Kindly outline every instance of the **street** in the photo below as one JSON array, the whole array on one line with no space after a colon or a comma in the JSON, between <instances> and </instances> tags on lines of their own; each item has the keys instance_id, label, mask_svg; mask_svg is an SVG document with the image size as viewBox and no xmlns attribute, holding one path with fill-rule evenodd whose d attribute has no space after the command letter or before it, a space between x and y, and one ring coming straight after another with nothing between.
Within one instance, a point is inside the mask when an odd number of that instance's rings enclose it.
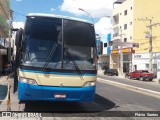
<instances>
[{"instance_id":1,"label":"street","mask_svg":"<svg viewBox=\"0 0 160 120\"><path fill-rule=\"evenodd\" d=\"M101 76L99 73L97 84L95 99L95 101L90 103L79 103L53 102L29 102L25 104L23 103L19 103L18 99L17 98L17 93L13 94L11 86L11 111L15 111L34 112L42 112L42 116L45 117L72 117L70 118L77 117L87 117L87 116L92 118L95 117L117 117L123 116L128 112L124 113L126 112L120 113L123 111L130 111L135 112L133 113L128 113L129 114L133 117L136 111L160 111L160 98L148 95L127 89L120 86L111 85L106 83L99 80L101 78L108 80L110 77L110 80L115 81L123 82L123 84L125 80L127 82L124 84L137 85L139 86L143 84L148 88L153 88L153 90L157 90L158 85L160 84L151 84L148 82L142 82L138 81L126 80L125 79L112 76L105 76L101 74ZM0 110L3 111L7 111L6 102L2 102L0 106ZM11 78L10 81L13 81L13 78ZM135 118L125 118L128 119L133 119ZM152 119L150 116L148 119ZM157 113L159 116L160 112ZM113 112L109 114L108 112ZM2 96L2 92L0 95Z\"/></svg>"},{"instance_id":2,"label":"street","mask_svg":"<svg viewBox=\"0 0 160 120\"><path fill-rule=\"evenodd\" d=\"M14 119L39 120L45 119L48 120L52 119L57 120L69 119L88 120L150 120L160 120L160 43L160 13L160 0L149 1L143 0L90 0L86 1L80 0L51 0L47 2L43 0L39 1L27 0L0 0L0 120Z\"/></svg>"},{"instance_id":3,"label":"street","mask_svg":"<svg viewBox=\"0 0 160 120\"><path fill-rule=\"evenodd\" d=\"M159 90L160 85L160 84L159 84L157 79L155 79L152 81L144 81L129 79L124 79L123 77L111 76L103 75L102 72L98 74L98 77L104 79L110 80L115 82L119 82L125 84L134 86L143 88L152 90L160 92L160 88Z\"/></svg>"}]
</instances>

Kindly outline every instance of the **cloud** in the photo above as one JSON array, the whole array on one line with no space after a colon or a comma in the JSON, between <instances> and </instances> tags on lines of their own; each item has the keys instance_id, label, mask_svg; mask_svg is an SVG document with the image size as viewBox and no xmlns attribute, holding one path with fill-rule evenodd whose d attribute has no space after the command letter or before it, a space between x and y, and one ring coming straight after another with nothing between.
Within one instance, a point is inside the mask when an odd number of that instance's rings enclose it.
<instances>
[{"instance_id":1,"label":"cloud","mask_svg":"<svg viewBox=\"0 0 160 120\"><path fill-rule=\"evenodd\" d=\"M13 22L13 28L24 28L24 22Z\"/></svg>"},{"instance_id":2,"label":"cloud","mask_svg":"<svg viewBox=\"0 0 160 120\"><path fill-rule=\"evenodd\" d=\"M104 35L110 33L112 33L111 27L112 27L111 23L111 19L110 18L102 17L95 25L95 30L97 34Z\"/></svg>"},{"instance_id":3,"label":"cloud","mask_svg":"<svg viewBox=\"0 0 160 120\"><path fill-rule=\"evenodd\" d=\"M57 9L52 8L49 10L54 11Z\"/></svg>"},{"instance_id":4,"label":"cloud","mask_svg":"<svg viewBox=\"0 0 160 120\"><path fill-rule=\"evenodd\" d=\"M102 16L107 16L111 15L111 10L113 6L113 0L64 0L61 6L60 5L60 10L63 11L71 13L79 16L80 15L88 15L83 11L78 10L78 8L81 8L88 12L93 18L104 17Z\"/></svg>"}]
</instances>

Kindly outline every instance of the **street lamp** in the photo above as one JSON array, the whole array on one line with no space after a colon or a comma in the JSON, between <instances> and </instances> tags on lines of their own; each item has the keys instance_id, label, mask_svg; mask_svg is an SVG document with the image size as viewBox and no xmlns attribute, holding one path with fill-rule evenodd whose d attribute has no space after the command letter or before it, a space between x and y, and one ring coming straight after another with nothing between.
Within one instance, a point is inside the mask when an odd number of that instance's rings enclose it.
<instances>
[{"instance_id":1,"label":"street lamp","mask_svg":"<svg viewBox=\"0 0 160 120\"><path fill-rule=\"evenodd\" d=\"M93 24L94 24L94 22L93 18L88 12L81 8L78 8L78 10L80 10L86 13L91 19Z\"/></svg>"}]
</instances>

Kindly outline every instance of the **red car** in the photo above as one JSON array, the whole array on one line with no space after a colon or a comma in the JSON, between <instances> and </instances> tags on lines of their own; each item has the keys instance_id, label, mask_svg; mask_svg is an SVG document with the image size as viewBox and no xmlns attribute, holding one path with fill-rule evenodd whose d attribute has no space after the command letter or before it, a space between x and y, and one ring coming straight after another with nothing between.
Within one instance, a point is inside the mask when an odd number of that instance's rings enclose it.
<instances>
[{"instance_id":1,"label":"red car","mask_svg":"<svg viewBox=\"0 0 160 120\"><path fill-rule=\"evenodd\" d=\"M148 70L138 70L131 72L128 74L128 78L133 79L131 78L135 79L133 78L137 79L142 80L140 81L147 80L152 81L155 77L156 76L152 73L149 73Z\"/></svg>"}]
</instances>

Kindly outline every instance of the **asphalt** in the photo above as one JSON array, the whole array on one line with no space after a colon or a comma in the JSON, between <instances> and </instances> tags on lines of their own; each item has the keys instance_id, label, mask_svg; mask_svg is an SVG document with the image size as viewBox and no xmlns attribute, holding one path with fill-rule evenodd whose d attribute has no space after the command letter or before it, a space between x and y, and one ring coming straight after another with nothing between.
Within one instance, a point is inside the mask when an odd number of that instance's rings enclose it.
<instances>
[{"instance_id":1,"label":"asphalt","mask_svg":"<svg viewBox=\"0 0 160 120\"><path fill-rule=\"evenodd\" d=\"M97 76L98 80L97 78L98 81L112 85L123 88L133 91L137 92L151 96L158 98L160 98L160 91L159 86L160 88L159 80L157 79L153 79L153 81L145 81L133 80L126 78L124 77L126 76L108 76L103 74L103 70L99 70L98 73L98 78Z\"/></svg>"},{"instance_id":2,"label":"asphalt","mask_svg":"<svg viewBox=\"0 0 160 120\"><path fill-rule=\"evenodd\" d=\"M104 74L104 70L100 69L98 69L98 75L101 76L107 76L105 75ZM120 75L118 76L111 76L109 77L115 78L126 79L125 76L126 75ZM155 78L154 80L153 78L153 83L156 84L160 84L160 79Z\"/></svg>"},{"instance_id":3,"label":"asphalt","mask_svg":"<svg viewBox=\"0 0 160 120\"><path fill-rule=\"evenodd\" d=\"M24 109L23 105L25 104L19 104L19 101L17 97L17 92L13 94L13 86L12 88L13 82L13 78L6 76L1 76L0 79L0 111L23 111L23 107ZM103 74L104 71L100 69L98 71L98 76L106 76L104 75ZM10 88L10 96L8 99L8 94L7 96L8 90L8 82L11 87ZM113 77L121 79L123 79L126 77L124 76L110 76ZM153 84L157 84L158 86L159 82L157 79L152 80L156 82L152 82ZM9 99L9 103L8 101Z\"/></svg>"}]
</instances>

